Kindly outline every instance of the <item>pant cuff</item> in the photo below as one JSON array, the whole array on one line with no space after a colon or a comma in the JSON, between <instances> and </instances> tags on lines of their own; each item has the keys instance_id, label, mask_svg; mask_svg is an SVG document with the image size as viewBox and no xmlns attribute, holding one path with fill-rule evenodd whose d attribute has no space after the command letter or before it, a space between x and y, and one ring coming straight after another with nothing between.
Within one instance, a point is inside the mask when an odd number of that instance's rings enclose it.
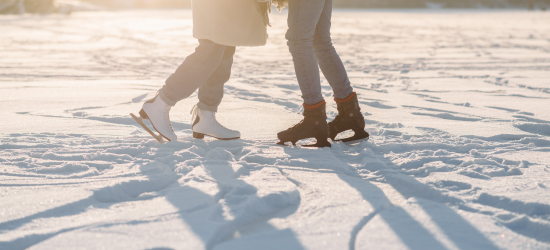
<instances>
[{"instance_id":1,"label":"pant cuff","mask_svg":"<svg viewBox=\"0 0 550 250\"><path fill-rule=\"evenodd\" d=\"M162 88L159 92L159 95L162 100L167 104L170 106L175 106L176 102L172 101L171 99L166 96Z\"/></svg>"},{"instance_id":2,"label":"pant cuff","mask_svg":"<svg viewBox=\"0 0 550 250\"><path fill-rule=\"evenodd\" d=\"M197 106L200 110L203 110L213 112L217 112L218 108L218 106L210 106L205 104L201 102L199 102L198 101Z\"/></svg>"},{"instance_id":3,"label":"pant cuff","mask_svg":"<svg viewBox=\"0 0 550 250\"><path fill-rule=\"evenodd\" d=\"M318 97L320 98L309 99L311 98L303 98L304 102L304 104L308 106L315 105L321 102L324 102L325 101L323 97Z\"/></svg>"}]
</instances>

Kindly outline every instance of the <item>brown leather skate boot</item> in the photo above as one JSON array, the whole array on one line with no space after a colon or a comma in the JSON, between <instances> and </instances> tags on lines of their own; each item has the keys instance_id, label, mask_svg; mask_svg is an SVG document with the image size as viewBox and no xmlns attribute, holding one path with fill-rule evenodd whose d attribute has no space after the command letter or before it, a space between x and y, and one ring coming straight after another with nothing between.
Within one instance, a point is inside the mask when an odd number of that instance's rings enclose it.
<instances>
[{"instance_id":1,"label":"brown leather skate boot","mask_svg":"<svg viewBox=\"0 0 550 250\"><path fill-rule=\"evenodd\" d=\"M334 98L337 104L338 114L333 121L328 123L329 133L329 138L333 141L352 142L362 140L368 140L369 136L368 132L365 131L365 121L360 109L356 93L354 91L351 95L344 99ZM335 139L338 134L345 131L352 129L355 133L354 136L342 139L336 140Z\"/></svg>"}]
</instances>

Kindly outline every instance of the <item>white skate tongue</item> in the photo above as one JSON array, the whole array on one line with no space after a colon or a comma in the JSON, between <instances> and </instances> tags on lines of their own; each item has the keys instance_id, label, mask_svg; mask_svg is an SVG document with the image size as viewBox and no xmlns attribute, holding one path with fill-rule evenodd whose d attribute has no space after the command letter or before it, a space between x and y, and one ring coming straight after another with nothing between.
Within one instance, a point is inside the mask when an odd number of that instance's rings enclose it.
<instances>
[{"instance_id":1,"label":"white skate tongue","mask_svg":"<svg viewBox=\"0 0 550 250\"><path fill-rule=\"evenodd\" d=\"M191 124L194 124L195 121L198 116L198 106L196 105L194 105L190 113L192 115L191 120Z\"/></svg>"}]
</instances>

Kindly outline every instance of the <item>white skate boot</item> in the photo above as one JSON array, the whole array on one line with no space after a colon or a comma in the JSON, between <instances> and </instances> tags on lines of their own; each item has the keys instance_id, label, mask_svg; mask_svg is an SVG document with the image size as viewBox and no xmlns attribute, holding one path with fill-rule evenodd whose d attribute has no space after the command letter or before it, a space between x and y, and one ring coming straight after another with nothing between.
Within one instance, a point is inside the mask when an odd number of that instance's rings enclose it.
<instances>
[{"instance_id":1,"label":"white skate boot","mask_svg":"<svg viewBox=\"0 0 550 250\"><path fill-rule=\"evenodd\" d=\"M195 106L191 112L192 116L193 126L192 124L193 137L199 139L203 139L205 135L207 135L221 140L225 140L240 139L240 132L235 130L228 129L222 125L216 120L215 113L210 111L202 110Z\"/></svg>"},{"instance_id":2,"label":"white skate boot","mask_svg":"<svg viewBox=\"0 0 550 250\"><path fill-rule=\"evenodd\" d=\"M163 137L170 141L177 141L177 135L175 134L170 121L169 114L171 107L165 103L158 94L156 97L148 101L143 104L142 109L139 113L141 117L136 117L133 113L131 115L139 124L157 140L162 143L163 141ZM147 128L143 122L143 119L149 119L154 128L160 135L157 135Z\"/></svg>"}]
</instances>

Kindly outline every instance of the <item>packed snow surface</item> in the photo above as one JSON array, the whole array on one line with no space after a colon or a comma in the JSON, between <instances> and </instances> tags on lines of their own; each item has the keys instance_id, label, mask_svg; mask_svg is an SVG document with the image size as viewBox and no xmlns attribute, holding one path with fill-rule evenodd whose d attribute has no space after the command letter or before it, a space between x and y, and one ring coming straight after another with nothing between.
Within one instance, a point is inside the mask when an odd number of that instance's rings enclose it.
<instances>
[{"instance_id":1,"label":"packed snow surface","mask_svg":"<svg viewBox=\"0 0 550 250\"><path fill-rule=\"evenodd\" d=\"M217 115L221 123L242 132L242 139L230 141L192 139L189 112L197 101L196 95L180 102L170 111L179 141L159 144L131 119L129 112L138 112L143 101L154 96L165 80L198 43L192 36L191 11L147 11L95 12L45 16L0 16L0 249L411 249L550 249L550 13L514 11L335 11L333 19L333 41L346 66L364 113L371 139L354 145L333 142L332 148L313 149L296 146L276 146L276 133L300 121L301 98L290 55L285 42L286 14L273 14L269 43L266 47L238 48L231 80L226 84L224 100ZM323 79L323 93L327 100L329 120L337 114L330 87Z\"/></svg>"}]
</instances>

